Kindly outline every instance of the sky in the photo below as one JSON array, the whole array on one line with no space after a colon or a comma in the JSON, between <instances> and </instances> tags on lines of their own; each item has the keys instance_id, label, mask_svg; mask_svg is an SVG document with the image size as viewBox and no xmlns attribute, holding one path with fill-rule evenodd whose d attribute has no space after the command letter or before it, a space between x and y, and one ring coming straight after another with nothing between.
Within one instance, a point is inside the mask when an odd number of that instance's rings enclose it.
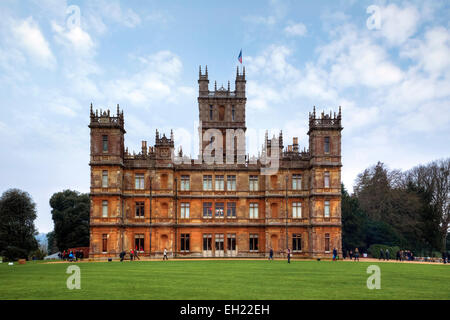
<instances>
[{"instance_id":1,"label":"sky","mask_svg":"<svg viewBox=\"0 0 450 320\"><path fill-rule=\"evenodd\" d=\"M249 138L248 153L258 154L267 128L273 134L283 130L285 144L292 143L292 137L298 137L301 150L308 147L308 114L315 105L318 112L342 109L342 181L350 192L357 174L380 161L392 169L407 170L417 165L450 156L450 3L446 1L292 1L271 0L245 1L85 1L39 0L20 1L2 0L0 4L0 193L15 187L29 192L37 206L38 217L35 223L40 233L53 230L49 200L53 193L68 189L89 192L90 177L89 158L89 107L116 110L117 103L124 111L127 148L139 152L142 139L153 145L156 129L168 134L173 128L176 146L182 145L184 153L196 157L194 137L198 123L197 85L199 65L208 66L211 91L216 79L219 88L230 80L233 91L239 52L242 48L247 80L247 131Z\"/></svg>"}]
</instances>

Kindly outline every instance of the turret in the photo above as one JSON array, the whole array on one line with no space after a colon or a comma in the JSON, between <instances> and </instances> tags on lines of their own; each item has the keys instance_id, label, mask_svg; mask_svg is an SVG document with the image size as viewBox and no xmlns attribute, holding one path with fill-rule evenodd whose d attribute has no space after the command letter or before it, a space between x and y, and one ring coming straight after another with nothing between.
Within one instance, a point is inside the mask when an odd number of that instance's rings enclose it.
<instances>
[{"instance_id":1,"label":"turret","mask_svg":"<svg viewBox=\"0 0 450 320\"><path fill-rule=\"evenodd\" d=\"M205 74L202 74L201 66L199 66L199 78L198 82L199 86L199 96L205 96L207 97L209 93L209 83L207 65L205 68Z\"/></svg>"}]
</instances>

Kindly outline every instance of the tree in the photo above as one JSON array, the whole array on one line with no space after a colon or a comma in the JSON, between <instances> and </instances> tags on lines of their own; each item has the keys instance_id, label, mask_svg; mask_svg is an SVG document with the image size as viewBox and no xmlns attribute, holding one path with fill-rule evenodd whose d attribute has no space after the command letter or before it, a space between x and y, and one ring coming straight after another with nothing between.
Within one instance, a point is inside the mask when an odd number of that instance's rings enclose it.
<instances>
[{"instance_id":1,"label":"tree","mask_svg":"<svg viewBox=\"0 0 450 320\"><path fill-rule=\"evenodd\" d=\"M54 222L54 239L59 250L64 250L75 247L89 246L89 225L90 203L89 195L70 190L64 190L64 191L53 194L50 200L50 205L52 209L52 218Z\"/></svg>"},{"instance_id":2,"label":"tree","mask_svg":"<svg viewBox=\"0 0 450 320\"><path fill-rule=\"evenodd\" d=\"M55 233L56 232L52 231L48 233L47 234L47 246L48 254L50 255L54 253L58 252L58 248L56 244Z\"/></svg>"},{"instance_id":3,"label":"tree","mask_svg":"<svg viewBox=\"0 0 450 320\"><path fill-rule=\"evenodd\" d=\"M408 176L408 182L415 188L421 192L428 202L428 225L431 232L434 236L438 235L439 240L439 244L435 244L435 237L429 235L430 240L436 248L442 251L446 251L446 241L449 230L450 218L450 181L449 177L450 173L450 158L446 158L448 159L435 161L427 165L421 165L416 167L409 171Z\"/></svg>"},{"instance_id":4,"label":"tree","mask_svg":"<svg viewBox=\"0 0 450 320\"><path fill-rule=\"evenodd\" d=\"M342 192L342 236L343 250L354 250L356 247L361 248L366 248L365 234L365 230L367 222L367 216L362 210L359 205L358 199L354 196L350 196L345 188L343 183L341 188Z\"/></svg>"},{"instance_id":5,"label":"tree","mask_svg":"<svg viewBox=\"0 0 450 320\"><path fill-rule=\"evenodd\" d=\"M37 216L36 211L36 206L31 197L27 192L17 189L9 189L3 193L0 199L0 254L10 260L16 260L20 258L28 259L29 255L39 247L35 236L37 233L34 222Z\"/></svg>"},{"instance_id":6,"label":"tree","mask_svg":"<svg viewBox=\"0 0 450 320\"><path fill-rule=\"evenodd\" d=\"M360 207L367 215L367 220L365 232L367 246L374 244L382 244L392 246L399 246L413 250L421 251L424 246L421 216L423 207L423 201L416 191L406 187L405 180L405 174L398 170L389 170L383 163L379 162L376 165L367 169L362 173L358 175L354 191L354 195L358 200Z\"/></svg>"}]
</instances>

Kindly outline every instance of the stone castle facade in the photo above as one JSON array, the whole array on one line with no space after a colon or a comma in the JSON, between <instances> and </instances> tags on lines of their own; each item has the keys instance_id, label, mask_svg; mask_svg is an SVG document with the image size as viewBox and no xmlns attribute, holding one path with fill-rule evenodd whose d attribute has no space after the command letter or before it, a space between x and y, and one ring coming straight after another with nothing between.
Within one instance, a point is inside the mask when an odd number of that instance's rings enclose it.
<instances>
[{"instance_id":1,"label":"stone castle facade","mask_svg":"<svg viewBox=\"0 0 450 320\"><path fill-rule=\"evenodd\" d=\"M341 250L341 112L317 116L315 110L309 114L309 149L300 150L297 137L293 139L293 144L284 147L282 133L270 140L266 134L263 153L256 158L248 158L245 154L246 112L246 78L245 69L236 73L235 90L215 87L213 92L209 90L208 70L199 72L199 87L200 153L212 155L214 161L208 161L200 155L198 159L190 159L175 151L173 133L169 137L156 131L155 143L152 147L142 140L142 152L130 154L124 145L125 127L123 110L113 115L108 111L90 110L90 165L91 169L90 258L117 257L122 250L138 249L141 256L161 257L165 247L171 256L182 257L266 257L272 247L276 256L284 256L287 248L291 249L293 257L331 257L333 248ZM277 165L268 171L268 159Z\"/></svg>"}]
</instances>

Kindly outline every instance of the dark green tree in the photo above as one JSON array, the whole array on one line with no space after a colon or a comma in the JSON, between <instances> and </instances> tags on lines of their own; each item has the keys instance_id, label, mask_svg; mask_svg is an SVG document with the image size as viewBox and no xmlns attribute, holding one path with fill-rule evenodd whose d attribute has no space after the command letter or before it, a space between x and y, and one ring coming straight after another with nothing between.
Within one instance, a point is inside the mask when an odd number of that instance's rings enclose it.
<instances>
[{"instance_id":1,"label":"dark green tree","mask_svg":"<svg viewBox=\"0 0 450 320\"><path fill-rule=\"evenodd\" d=\"M59 250L65 250L69 248L85 246L89 246L89 223L90 201L88 194L82 194L76 191L68 190L64 190L64 191L53 194L50 200L50 205L52 209L52 218L54 222L54 239Z\"/></svg>"},{"instance_id":2,"label":"dark green tree","mask_svg":"<svg viewBox=\"0 0 450 320\"><path fill-rule=\"evenodd\" d=\"M366 248L366 236L365 232L367 221L367 217L359 205L358 199L354 196L350 196L342 183L342 203L342 236L343 250L353 250L357 247L361 249Z\"/></svg>"},{"instance_id":3,"label":"dark green tree","mask_svg":"<svg viewBox=\"0 0 450 320\"><path fill-rule=\"evenodd\" d=\"M0 255L4 256L7 260L16 260L20 258L28 259L29 255L38 248L38 243L35 236L37 234L34 222L37 216L36 211L36 206L31 197L27 192L17 189L9 189L3 193L0 199Z\"/></svg>"},{"instance_id":4,"label":"dark green tree","mask_svg":"<svg viewBox=\"0 0 450 320\"><path fill-rule=\"evenodd\" d=\"M47 236L47 246L48 254L50 255L54 253L58 252L58 248L56 244L55 233L56 232L52 231L48 233L47 232L46 238Z\"/></svg>"}]
</instances>

